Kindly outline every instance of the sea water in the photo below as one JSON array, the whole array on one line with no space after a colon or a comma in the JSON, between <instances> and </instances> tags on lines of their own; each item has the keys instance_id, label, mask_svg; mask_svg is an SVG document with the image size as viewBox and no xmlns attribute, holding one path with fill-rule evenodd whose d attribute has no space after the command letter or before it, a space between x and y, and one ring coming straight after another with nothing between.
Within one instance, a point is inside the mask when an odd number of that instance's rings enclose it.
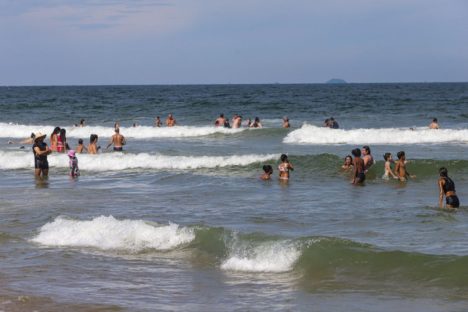
<instances>
[{"instance_id":1,"label":"sea water","mask_svg":"<svg viewBox=\"0 0 468 312\"><path fill-rule=\"evenodd\" d=\"M77 309L92 310L204 310L403 311L465 311L468 306L468 215L466 203L468 196L468 84L424 84L138 86L42 87L0 87L0 309L51 310ZM78 154L81 177L69 179L67 155L49 155L50 177L44 181L34 179L32 146L16 143L39 130L49 136L55 126L66 127L68 144L73 148L81 137L88 144L90 134L99 134L100 155ZM351 186L349 174L340 170L344 158L352 149L369 144L377 162L369 172L364 186ZM438 168L446 166L455 183L462 207L454 212L438 209ZM390 151L393 155L402 150L406 152L409 172L417 177L405 183L383 180L383 154ZM236 129L214 128L214 121L222 113L230 118L237 113L245 119L259 117L264 127L260 129ZM127 141L122 154L105 150L117 120ZM279 156L286 152L295 168L288 184L277 180ZM155 117L160 116L163 122L170 112L178 120L175 128L153 127ZM264 163L274 167L273 180L264 182L259 179ZM340 123L340 129L322 128L323 120L332 116ZM434 117L439 119L441 130L430 130L427 126ZM289 116L292 128L281 129L282 116ZM86 127L74 127L83 117L86 121Z\"/></svg>"}]
</instances>

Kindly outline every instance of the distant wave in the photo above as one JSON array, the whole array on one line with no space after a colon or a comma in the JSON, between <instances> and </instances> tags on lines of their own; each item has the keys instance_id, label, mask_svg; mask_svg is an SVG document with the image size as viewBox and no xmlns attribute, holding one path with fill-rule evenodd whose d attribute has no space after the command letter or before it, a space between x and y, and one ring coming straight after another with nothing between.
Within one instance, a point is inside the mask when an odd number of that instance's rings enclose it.
<instances>
[{"instance_id":1,"label":"distant wave","mask_svg":"<svg viewBox=\"0 0 468 312\"><path fill-rule=\"evenodd\" d=\"M106 251L118 250L122 254L134 254L181 249L182 253L173 256L179 256L186 252L191 255L193 251L211 259L210 263L217 265L221 270L228 271L254 273L283 273L292 271L301 275L305 281L325 282L340 281L348 278L364 285L370 282L389 280L395 282L412 281L419 287L423 286L457 287L464 290L468 289L468 255L445 255L427 254L398 250L385 250L372 245L335 237L312 236L295 238L273 237L259 233L241 234L226 229L197 226L181 226L174 223L160 224L143 220L117 219L112 216L101 216L88 220L76 220L59 216L54 220L42 226L30 241L41 245L64 248L72 247L91 248Z\"/></svg>"},{"instance_id":2,"label":"distant wave","mask_svg":"<svg viewBox=\"0 0 468 312\"><path fill-rule=\"evenodd\" d=\"M79 154L78 157L80 170L97 171L111 171L131 169L179 170L190 169L211 168L235 166L246 166L255 163L276 159L279 155L244 155L222 156L177 156L157 155L145 153L133 154L111 153L104 153L99 155ZM0 169L25 169L33 167L33 156L32 152L10 152L0 151ZM50 167L61 168L68 168L68 157L64 154L55 154L48 156Z\"/></svg>"},{"instance_id":3,"label":"distant wave","mask_svg":"<svg viewBox=\"0 0 468 312\"><path fill-rule=\"evenodd\" d=\"M145 126L137 127L121 127L121 134L128 138L144 139L159 138L182 138L206 136L216 134L235 134L246 130L246 128L233 129L210 126L187 126L165 127L160 128ZM0 123L0 137L15 138L28 138L32 133L41 132L49 136L55 127L44 125L23 125L8 123ZM67 137L88 139L91 134L96 134L101 137L111 137L114 133L114 128L110 127L97 126L75 127L64 127L67 131Z\"/></svg>"},{"instance_id":4,"label":"distant wave","mask_svg":"<svg viewBox=\"0 0 468 312\"><path fill-rule=\"evenodd\" d=\"M311 145L334 144L409 144L432 143L468 143L468 129L456 130L458 129L444 129L434 130L426 128L416 128L412 130L408 128L383 128L361 129L353 129L349 130L341 129L332 129L305 124L300 128L289 133L283 140L284 143L293 144L307 144Z\"/></svg>"}]
</instances>

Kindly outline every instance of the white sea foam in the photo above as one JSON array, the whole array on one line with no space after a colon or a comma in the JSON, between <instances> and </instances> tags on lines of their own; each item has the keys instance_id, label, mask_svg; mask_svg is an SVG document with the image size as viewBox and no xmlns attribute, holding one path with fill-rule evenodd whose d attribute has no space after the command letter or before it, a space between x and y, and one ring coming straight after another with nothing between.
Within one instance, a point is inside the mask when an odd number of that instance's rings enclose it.
<instances>
[{"instance_id":1,"label":"white sea foam","mask_svg":"<svg viewBox=\"0 0 468 312\"><path fill-rule=\"evenodd\" d=\"M80 247L91 247L103 250L124 250L130 252L138 252L149 249L162 250L169 250L191 242L195 237L194 231L190 228L180 227L176 224L163 225L157 225L148 223L142 220L118 220L111 216L100 216L88 221L72 220L61 217L57 217L53 222L48 223L41 227L37 236L32 239L33 242L49 246Z\"/></svg>"},{"instance_id":2,"label":"white sea foam","mask_svg":"<svg viewBox=\"0 0 468 312\"><path fill-rule=\"evenodd\" d=\"M222 156L173 156L149 154L148 153L130 154L114 153L105 153L96 155L82 154L77 155L80 170L91 171L113 171L129 169L179 170L190 169L213 168L235 166L246 166L250 164L276 159L278 155L271 154L267 155L244 155ZM26 169L34 167L32 152L21 151L11 152L0 151L0 169ZM69 164L68 156L64 154L55 154L48 156L49 166L57 168L68 168Z\"/></svg>"},{"instance_id":3,"label":"white sea foam","mask_svg":"<svg viewBox=\"0 0 468 312\"><path fill-rule=\"evenodd\" d=\"M313 145L330 144L402 144L447 143L457 142L458 143L468 143L468 129L440 129L436 130L425 128L414 128L414 130L407 128L384 128L362 129L353 129L349 130L339 129L332 129L305 124L299 129L291 132L284 138L283 142L291 144L309 144Z\"/></svg>"},{"instance_id":4,"label":"white sea foam","mask_svg":"<svg viewBox=\"0 0 468 312\"><path fill-rule=\"evenodd\" d=\"M278 242L266 242L254 247L248 248L241 248L235 247L231 250L230 255L221 265L221 269L231 271L254 272L271 272L275 273L291 271L295 263L301 254L300 248L294 243L290 241L282 241Z\"/></svg>"},{"instance_id":5,"label":"white sea foam","mask_svg":"<svg viewBox=\"0 0 468 312\"><path fill-rule=\"evenodd\" d=\"M128 138L144 139L159 138L181 138L206 136L219 133L224 134L232 134L244 131L246 128L233 129L209 126L186 126L164 127L159 128L146 126L141 126L137 127L121 127L120 130L123 135ZM0 137L17 138L28 138L32 133L41 132L49 136L53 130L54 126L36 125L23 125L8 123L0 123ZM84 127L65 127L67 131L67 137L88 139L91 134L96 134L100 137L111 137L114 133L114 128L110 127L96 126L88 126Z\"/></svg>"}]
</instances>

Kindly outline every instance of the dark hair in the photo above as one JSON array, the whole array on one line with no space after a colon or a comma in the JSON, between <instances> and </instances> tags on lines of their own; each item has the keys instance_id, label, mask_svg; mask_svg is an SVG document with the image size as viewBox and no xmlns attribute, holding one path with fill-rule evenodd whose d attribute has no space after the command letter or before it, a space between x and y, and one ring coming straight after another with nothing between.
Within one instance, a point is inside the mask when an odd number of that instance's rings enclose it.
<instances>
[{"instance_id":1,"label":"dark hair","mask_svg":"<svg viewBox=\"0 0 468 312\"><path fill-rule=\"evenodd\" d=\"M284 161L288 160L288 156L286 154L282 154L280 158L283 163Z\"/></svg>"},{"instance_id":2,"label":"dark hair","mask_svg":"<svg viewBox=\"0 0 468 312\"><path fill-rule=\"evenodd\" d=\"M220 115L221 118L224 118L224 114L222 112Z\"/></svg>"},{"instance_id":3,"label":"dark hair","mask_svg":"<svg viewBox=\"0 0 468 312\"><path fill-rule=\"evenodd\" d=\"M446 168L445 167L441 167L439 170L439 175L442 177L448 177L448 172Z\"/></svg>"},{"instance_id":4,"label":"dark hair","mask_svg":"<svg viewBox=\"0 0 468 312\"><path fill-rule=\"evenodd\" d=\"M361 155L361 150L358 148L356 148L351 151L352 155L356 157L360 157Z\"/></svg>"},{"instance_id":5,"label":"dark hair","mask_svg":"<svg viewBox=\"0 0 468 312\"><path fill-rule=\"evenodd\" d=\"M53 134L58 134L60 131L61 130L60 127L55 127L52 133Z\"/></svg>"},{"instance_id":6,"label":"dark hair","mask_svg":"<svg viewBox=\"0 0 468 312\"><path fill-rule=\"evenodd\" d=\"M98 137L98 135L96 134L91 134L90 137L90 143L95 143L93 142L97 141Z\"/></svg>"},{"instance_id":7,"label":"dark hair","mask_svg":"<svg viewBox=\"0 0 468 312\"><path fill-rule=\"evenodd\" d=\"M81 119L80 122L80 124L83 124L85 121L85 119Z\"/></svg>"},{"instance_id":8,"label":"dark hair","mask_svg":"<svg viewBox=\"0 0 468 312\"><path fill-rule=\"evenodd\" d=\"M263 168L264 172L267 173L273 173L273 170L271 165L264 165Z\"/></svg>"},{"instance_id":9,"label":"dark hair","mask_svg":"<svg viewBox=\"0 0 468 312\"><path fill-rule=\"evenodd\" d=\"M437 118L433 118L433 122L438 122L438 119Z\"/></svg>"},{"instance_id":10,"label":"dark hair","mask_svg":"<svg viewBox=\"0 0 468 312\"><path fill-rule=\"evenodd\" d=\"M121 132L120 131L118 127L117 128L116 127L114 131L117 133Z\"/></svg>"},{"instance_id":11,"label":"dark hair","mask_svg":"<svg viewBox=\"0 0 468 312\"><path fill-rule=\"evenodd\" d=\"M78 142L78 144L83 144L83 139L79 139Z\"/></svg>"},{"instance_id":12,"label":"dark hair","mask_svg":"<svg viewBox=\"0 0 468 312\"><path fill-rule=\"evenodd\" d=\"M60 131L60 136L61 138L63 143L65 144L66 140L66 129L62 128Z\"/></svg>"},{"instance_id":13,"label":"dark hair","mask_svg":"<svg viewBox=\"0 0 468 312\"><path fill-rule=\"evenodd\" d=\"M33 133L31 133L30 138L34 139L35 138L35 134Z\"/></svg>"},{"instance_id":14,"label":"dark hair","mask_svg":"<svg viewBox=\"0 0 468 312\"><path fill-rule=\"evenodd\" d=\"M351 160L352 161L353 160L351 155L347 155L344 159L346 161L349 157Z\"/></svg>"},{"instance_id":15,"label":"dark hair","mask_svg":"<svg viewBox=\"0 0 468 312\"><path fill-rule=\"evenodd\" d=\"M403 151L401 151L397 153L398 160L399 159L401 159L401 157L405 156L405 152Z\"/></svg>"},{"instance_id":16,"label":"dark hair","mask_svg":"<svg viewBox=\"0 0 468 312\"><path fill-rule=\"evenodd\" d=\"M384 154L383 157L386 162L388 159L391 155L392 154L388 152Z\"/></svg>"},{"instance_id":17,"label":"dark hair","mask_svg":"<svg viewBox=\"0 0 468 312\"><path fill-rule=\"evenodd\" d=\"M255 122L259 122L260 121L259 117L255 117Z\"/></svg>"},{"instance_id":18,"label":"dark hair","mask_svg":"<svg viewBox=\"0 0 468 312\"><path fill-rule=\"evenodd\" d=\"M371 152L370 147L366 145L362 147L364 148L362 149L366 150L366 151L369 155Z\"/></svg>"},{"instance_id":19,"label":"dark hair","mask_svg":"<svg viewBox=\"0 0 468 312\"><path fill-rule=\"evenodd\" d=\"M332 117L330 117L330 121L334 121L334 118Z\"/></svg>"}]
</instances>

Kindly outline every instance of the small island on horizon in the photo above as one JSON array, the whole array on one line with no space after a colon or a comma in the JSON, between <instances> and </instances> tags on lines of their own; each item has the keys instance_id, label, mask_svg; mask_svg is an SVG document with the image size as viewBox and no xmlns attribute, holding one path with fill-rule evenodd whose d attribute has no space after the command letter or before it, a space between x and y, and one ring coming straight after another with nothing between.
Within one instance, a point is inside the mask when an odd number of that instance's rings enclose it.
<instances>
[{"instance_id":1,"label":"small island on horizon","mask_svg":"<svg viewBox=\"0 0 468 312\"><path fill-rule=\"evenodd\" d=\"M345 80L337 78L333 78L329 80L325 83L330 84L346 84L347 82Z\"/></svg>"}]
</instances>

